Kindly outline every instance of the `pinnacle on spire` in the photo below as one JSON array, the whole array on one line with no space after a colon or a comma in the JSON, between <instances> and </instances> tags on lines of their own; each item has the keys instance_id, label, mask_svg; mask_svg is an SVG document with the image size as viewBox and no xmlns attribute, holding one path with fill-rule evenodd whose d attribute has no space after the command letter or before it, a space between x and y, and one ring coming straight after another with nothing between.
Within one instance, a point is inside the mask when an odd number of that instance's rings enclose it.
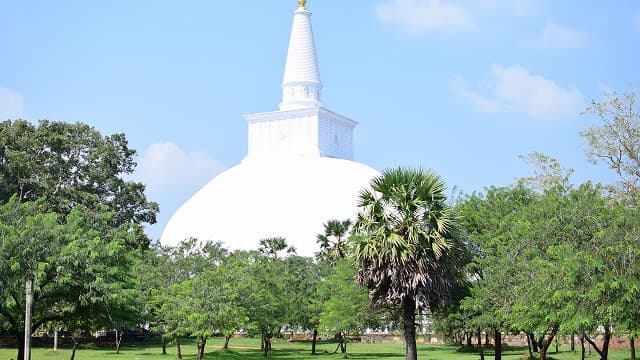
<instances>
[{"instance_id":1,"label":"pinnacle on spire","mask_svg":"<svg viewBox=\"0 0 640 360\"><path fill-rule=\"evenodd\" d=\"M306 4L306 0L298 0L299 8L294 12L294 16L285 69L282 87L282 101L280 105L280 110L287 110L300 109L320 106L320 92L322 85L320 79L319 71L311 22L311 13L305 8Z\"/></svg>"}]
</instances>

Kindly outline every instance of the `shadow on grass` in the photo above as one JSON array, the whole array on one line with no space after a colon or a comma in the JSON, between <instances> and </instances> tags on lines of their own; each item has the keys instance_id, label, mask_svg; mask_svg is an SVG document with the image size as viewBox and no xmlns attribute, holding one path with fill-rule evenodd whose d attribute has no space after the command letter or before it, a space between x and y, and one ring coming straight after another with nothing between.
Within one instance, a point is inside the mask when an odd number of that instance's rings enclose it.
<instances>
[{"instance_id":1,"label":"shadow on grass","mask_svg":"<svg viewBox=\"0 0 640 360\"><path fill-rule=\"evenodd\" d=\"M267 359L271 358L276 359L324 359L328 358L335 359L344 359L343 353L334 353L322 352L315 355L311 355L309 350L295 349L274 349L265 357L263 351L253 350L218 350L205 353L205 358L224 359L243 359L250 360ZM398 353L347 353L347 358L359 360L389 358L398 357Z\"/></svg>"}]
</instances>

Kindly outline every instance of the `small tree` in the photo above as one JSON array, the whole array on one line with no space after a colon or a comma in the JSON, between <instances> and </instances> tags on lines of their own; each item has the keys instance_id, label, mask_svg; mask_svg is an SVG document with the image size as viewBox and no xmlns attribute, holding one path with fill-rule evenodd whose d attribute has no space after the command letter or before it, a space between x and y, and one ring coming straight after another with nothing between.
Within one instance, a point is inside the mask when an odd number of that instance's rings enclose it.
<instances>
[{"instance_id":1,"label":"small tree","mask_svg":"<svg viewBox=\"0 0 640 360\"><path fill-rule=\"evenodd\" d=\"M336 352L340 349L346 359L348 339L350 335L358 334L369 325L375 324L379 319L369 306L367 289L355 282L355 268L351 259L337 259L335 266L322 284L319 291L321 296L326 299L323 304L320 316L320 328L335 333L339 343Z\"/></svg>"}]
</instances>

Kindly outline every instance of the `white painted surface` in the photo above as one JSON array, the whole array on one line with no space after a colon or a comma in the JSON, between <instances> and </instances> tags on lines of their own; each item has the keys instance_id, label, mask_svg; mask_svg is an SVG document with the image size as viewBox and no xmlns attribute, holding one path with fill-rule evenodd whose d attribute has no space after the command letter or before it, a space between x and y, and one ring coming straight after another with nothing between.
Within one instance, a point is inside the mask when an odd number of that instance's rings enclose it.
<instances>
[{"instance_id":1,"label":"white painted surface","mask_svg":"<svg viewBox=\"0 0 640 360\"><path fill-rule=\"evenodd\" d=\"M290 39L282 86L282 101L279 109L284 111L312 107L320 105L321 90L322 86L320 79L319 69L310 17L312 13L303 8L298 8L295 12Z\"/></svg>"},{"instance_id":2,"label":"white painted surface","mask_svg":"<svg viewBox=\"0 0 640 360\"><path fill-rule=\"evenodd\" d=\"M257 249L260 239L276 236L284 236L290 244L297 248L299 254L310 256L317 250L316 235L322 231L322 224L328 220L354 218L357 212L357 198L359 193L378 172L370 167L353 161L315 156L282 156L270 158L247 159L214 178L176 211L165 228L161 240L162 245L175 245L185 238L194 237L203 240L222 241L230 249Z\"/></svg>"},{"instance_id":3,"label":"white painted surface","mask_svg":"<svg viewBox=\"0 0 640 360\"><path fill-rule=\"evenodd\" d=\"M248 156L304 155L325 156L346 159L353 159L353 131L357 123L350 119L320 107L244 115L248 123Z\"/></svg>"}]
</instances>

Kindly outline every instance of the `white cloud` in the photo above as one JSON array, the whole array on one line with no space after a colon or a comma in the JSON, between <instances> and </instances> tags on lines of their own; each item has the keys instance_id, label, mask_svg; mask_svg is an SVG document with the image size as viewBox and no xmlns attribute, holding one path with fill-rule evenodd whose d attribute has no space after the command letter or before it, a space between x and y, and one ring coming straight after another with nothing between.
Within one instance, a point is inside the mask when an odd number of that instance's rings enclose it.
<instances>
[{"instance_id":1,"label":"white cloud","mask_svg":"<svg viewBox=\"0 0 640 360\"><path fill-rule=\"evenodd\" d=\"M24 108L23 103L22 96L17 92L11 89L0 87L0 122L9 119L14 119L22 117Z\"/></svg>"},{"instance_id":2,"label":"white cloud","mask_svg":"<svg viewBox=\"0 0 640 360\"><path fill-rule=\"evenodd\" d=\"M460 76L455 76L449 83L449 90L456 95L466 101L472 104L473 107L477 110L484 113L497 113L504 110L504 105L496 101L490 99L474 91L470 90L464 79Z\"/></svg>"},{"instance_id":3,"label":"white cloud","mask_svg":"<svg viewBox=\"0 0 640 360\"><path fill-rule=\"evenodd\" d=\"M552 20L548 20L546 25L541 34L534 40L532 45L537 48L544 49L578 49L587 46L589 42L589 36L586 32L568 27L560 25Z\"/></svg>"},{"instance_id":4,"label":"white cloud","mask_svg":"<svg viewBox=\"0 0 640 360\"><path fill-rule=\"evenodd\" d=\"M474 20L472 15L468 10L461 6L450 3L446 0L387 0L386 2L375 6L374 10L379 20L383 23L399 26L411 32L426 32L442 30L458 30L470 28L474 27Z\"/></svg>"},{"instance_id":5,"label":"white cloud","mask_svg":"<svg viewBox=\"0 0 640 360\"><path fill-rule=\"evenodd\" d=\"M501 12L519 16L528 16L536 14L541 11L541 3L533 0L475 0L472 2L473 6L481 10L493 12Z\"/></svg>"},{"instance_id":6,"label":"white cloud","mask_svg":"<svg viewBox=\"0 0 640 360\"><path fill-rule=\"evenodd\" d=\"M179 188L190 192L201 186L216 175L225 169L224 165L204 152L191 152L187 153L172 142L166 142L153 144L148 147L139 161L135 176L136 180L146 183L150 192L161 192L167 190L175 190Z\"/></svg>"},{"instance_id":7,"label":"white cloud","mask_svg":"<svg viewBox=\"0 0 640 360\"><path fill-rule=\"evenodd\" d=\"M494 64L491 70L489 80L484 91L475 91L469 88L461 77L451 79L449 86L451 92L465 101L469 102L477 111L486 113L511 112L525 113L529 117L536 120L550 120L576 116L584 107L583 95L576 89L567 89L558 85L553 81L531 73L521 66L504 67L500 65Z\"/></svg>"}]
</instances>

